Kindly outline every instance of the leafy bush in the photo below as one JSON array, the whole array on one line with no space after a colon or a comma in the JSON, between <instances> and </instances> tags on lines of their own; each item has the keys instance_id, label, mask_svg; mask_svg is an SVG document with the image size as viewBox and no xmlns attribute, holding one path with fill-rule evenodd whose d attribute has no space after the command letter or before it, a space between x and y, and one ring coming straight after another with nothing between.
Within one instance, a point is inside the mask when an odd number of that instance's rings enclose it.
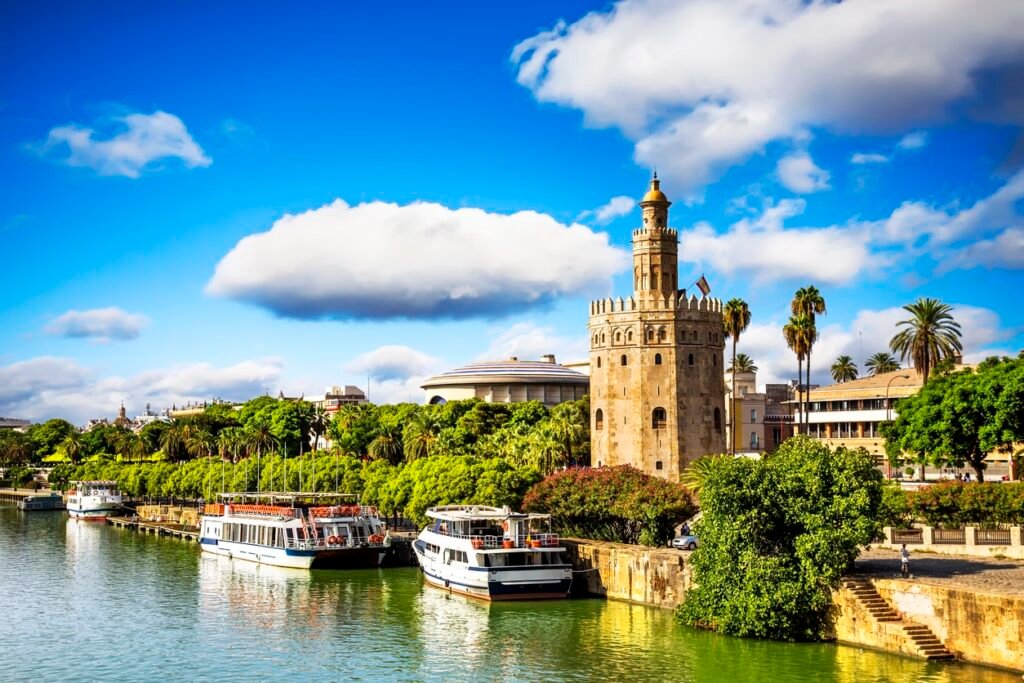
<instances>
[{"instance_id":1,"label":"leafy bush","mask_svg":"<svg viewBox=\"0 0 1024 683\"><path fill-rule=\"evenodd\" d=\"M769 460L756 461L742 458L720 458L705 476L701 493L702 517L695 529L701 541L691 560L696 587L688 593L677 614L686 623L733 635L790 640L816 640L825 636L832 591L863 546L873 540L882 493L881 476L866 451L830 450L825 446L802 435L786 441Z\"/></svg>"},{"instance_id":2,"label":"leafy bush","mask_svg":"<svg viewBox=\"0 0 1024 683\"><path fill-rule=\"evenodd\" d=\"M886 490L887 499L880 514L880 523L887 526L904 527L914 522L920 522L934 527L957 528L970 525L990 527L1002 524L1024 524L1024 483L980 483L942 482L916 491ZM887 512L888 507L903 509L906 514L893 516Z\"/></svg>"},{"instance_id":3,"label":"leafy bush","mask_svg":"<svg viewBox=\"0 0 1024 683\"><path fill-rule=\"evenodd\" d=\"M691 516L695 510L692 498L682 485L647 475L630 466L592 469L574 468L552 474L530 490L523 501L525 511L551 513L554 526L563 534L593 539L654 546L666 543L671 537L675 526Z\"/></svg>"},{"instance_id":4,"label":"leafy bush","mask_svg":"<svg viewBox=\"0 0 1024 683\"><path fill-rule=\"evenodd\" d=\"M903 491L898 485L891 484L883 486L878 516L878 523L880 527L907 528L914 520L915 513L911 506L907 492Z\"/></svg>"}]
</instances>

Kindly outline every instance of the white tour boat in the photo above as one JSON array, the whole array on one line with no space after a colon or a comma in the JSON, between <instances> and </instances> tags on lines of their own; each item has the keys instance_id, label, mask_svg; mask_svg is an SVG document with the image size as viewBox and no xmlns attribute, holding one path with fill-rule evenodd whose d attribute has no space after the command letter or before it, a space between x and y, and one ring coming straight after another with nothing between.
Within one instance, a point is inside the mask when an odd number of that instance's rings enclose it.
<instances>
[{"instance_id":1,"label":"white tour boat","mask_svg":"<svg viewBox=\"0 0 1024 683\"><path fill-rule=\"evenodd\" d=\"M390 538L374 508L353 503L340 505L356 497L343 494L285 493L227 493L220 496L223 502L207 505L200 522L200 545L205 552L282 567L303 568L319 567L340 568L375 567L382 563L390 547Z\"/></svg>"},{"instance_id":2,"label":"white tour boat","mask_svg":"<svg viewBox=\"0 0 1024 683\"><path fill-rule=\"evenodd\" d=\"M99 520L104 519L120 509L122 504L122 493L118 490L116 481L71 481L71 488L67 493L66 507L71 517L86 520Z\"/></svg>"},{"instance_id":3,"label":"white tour boat","mask_svg":"<svg viewBox=\"0 0 1024 683\"><path fill-rule=\"evenodd\" d=\"M488 600L568 598L572 579L571 565L567 563L557 535L550 532L550 515L512 513L508 507L500 508L481 506L445 506L428 509L426 515L435 521L422 530L413 546L426 582L449 591Z\"/></svg>"}]
</instances>

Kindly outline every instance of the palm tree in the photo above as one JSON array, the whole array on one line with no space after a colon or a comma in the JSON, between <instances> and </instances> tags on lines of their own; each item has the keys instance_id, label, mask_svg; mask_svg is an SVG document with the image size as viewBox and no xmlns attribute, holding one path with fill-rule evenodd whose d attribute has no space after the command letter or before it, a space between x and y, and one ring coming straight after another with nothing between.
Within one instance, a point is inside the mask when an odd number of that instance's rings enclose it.
<instances>
[{"instance_id":1,"label":"palm tree","mask_svg":"<svg viewBox=\"0 0 1024 683\"><path fill-rule=\"evenodd\" d=\"M913 365L923 377L923 381L927 382L930 370L941 361L953 358L962 352L961 329L951 314L952 308L936 299L921 298L916 302L902 307L913 317L899 322L898 326L905 326L890 340L890 349L904 360L910 359Z\"/></svg>"},{"instance_id":2,"label":"palm tree","mask_svg":"<svg viewBox=\"0 0 1024 683\"><path fill-rule=\"evenodd\" d=\"M403 429L403 442L406 461L410 461L431 455L440 429L440 425L428 409L423 409L416 413Z\"/></svg>"},{"instance_id":3,"label":"palm tree","mask_svg":"<svg viewBox=\"0 0 1024 683\"><path fill-rule=\"evenodd\" d=\"M848 355L840 355L831 366L831 374L834 381L840 383L857 379L858 375L858 369L852 358Z\"/></svg>"},{"instance_id":4,"label":"palm tree","mask_svg":"<svg viewBox=\"0 0 1024 683\"><path fill-rule=\"evenodd\" d=\"M732 371L734 366L737 373L744 373L757 372L758 368L752 359L746 354L742 353L738 353L735 358L734 365L729 367L728 371Z\"/></svg>"},{"instance_id":5,"label":"palm tree","mask_svg":"<svg viewBox=\"0 0 1024 683\"><path fill-rule=\"evenodd\" d=\"M141 460L146 453L146 443L140 434L130 431L126 431L117 437L115 445L117 451L125 460Z\"/></svg>"},{"instance_id":6,"label":"palm tree","mask_svg":"<svg viewBox=\"0 0 1024 683\"><path fill-rule=\"evenodd\" d=\"M331 421L331 416L322 405L317 405L314 409L311 417L309 427L313 437L312 451L317 451L319 438L326 433Z\"/></svg>"},{"instance_id":7,"label":"palm tree","mask_svg":"<svg viewBox=\"0 0 1024 683\"><path fill-rule=\"evenodd\" d=\"M807 361L806 365L807 389L804 400L809 406L809 393L811 381L811 354L813 346L818 336L816 330L816 315L823 315L827 313L825 301L818 289L812 285L797 290L791 303L791 311L793 315L805 315L809 318L812 332L807 343L806 354ZM801 410L805 423L809 421L807 410Z\"/></svg>"},{"instance_id":8,"label":"palm tree","mask_svg":"<svg viewBox=\"0 0 1024 683\"><path fill-rule=\"evenodd\" d=\"M535 426L528 438L528 450L530 459L542 474L546 476L550 474L556 469L564 465L568 462L569 455L566 449L566 444L548 420Z\"/></svg>"},{"instance_id":9,"label":"palm tree","mask_svg":"<svg viewBox=\"0 0 1024 683\"><path fill-rule=\"evenodd\" d=\"M896 358L891 354L887 352L877 352L867 359L865 363L865 369L868 370L871 376L895 371L900 369L900 365Z\"/></svg>"},{"instance_id":10,"label":"palm tree","mask_svg":"<svg viewBox=\"0 0 1024 683\"><path fill-rule=\"evenodd\" d=\"M801 415L803 417L804 410L803 405L804 393L801 387L803 374L802 370L803 360L807 354L810 341L816 334L813 322L805 314L798 314L791 317L783 329L783 334L789 348L797 355L798 363L798 384L797 389Z\"/></svg>"},{"instance_id":11,"label":"palm tree","mask_svg":"<svg viewBox=\"0 0 1024 683\"><path fill-rule=\"evenodd\" d=\"M733 345L732 380L732 387L730 395L730 445L731 453L735 456L735 426L737 422L736 415L735 379L736 371L736 349L740 335L748 328L751 318L750 310L746 302L738 298L733 298L727 302L723 310L723 320L726 334L732 337Z\"/></svg>"},{"instance_id":12,"label":"palm tree","mask_svg":"<svg viewBox=\"0 0 1024 683\"><path fill-rule=\"evenodd\" d=\"M197 458L204 455L210 458L214 449L216 444L214 438L210 432L205 429L196 427L198 428L190 429L185 441L185 446L187 450L193 457Z\"/></svg>"},{"instance_id":13,"label":"palm tree","mask_svg":"<svg viewBox=\"0 0 1024 683\"><path fill-rule=\"evenodd\" d=\"M712 471L721 463L723 455L707 455L699 458L691 463L683 473L680 478L681 483L695 495L699 495Z\"/></svg>"},{"instance_id":14,"label":"palm tree","mask_svg":"<svg viewBox=\"0 0 1024 683\"><path fill-rule=\"evenodd\" d=\"M574 414L562 414L557 416L553 415L550 421L550 428L555 437L561 441L568 461L576 462L573 456L574 449L580 444L586 432L586 428L581 420Z\"/></svg>"},{"instance_id":15,"label":"palm tree","mask_svg":"<svg viewBox=\"0 0 1024 683\"><path fill-rule=\"evenodd\" d=\"M81 437L81 433L76 430L70 433L62 440L61 445L65 454L72 463L76 462L82 453L83 447Z\"/></svg>"},{"instance_id":16,"label":"palm tree","mask_svg":"<svg viewBox=\"0 0 1024 683\"><path fill-rule=\"evenodd\" d=\"M403 449L402 430L397 423L387 421L381 423L378 434L368 445L368 454L371 458L384 460L393 465L398 465L403 459Z\"/></svg>"},{"instance_id":17,"label":"palm tree","mask_svg":"<svg viewBox=\"0 0 1024 683\"><path fill-rule=\"evenodd\" d=\"M161 437L160 445L166 457L173 461L177 461L184 443L181 425L176 424L165 430Z\"/></svg>"}]
</instances>

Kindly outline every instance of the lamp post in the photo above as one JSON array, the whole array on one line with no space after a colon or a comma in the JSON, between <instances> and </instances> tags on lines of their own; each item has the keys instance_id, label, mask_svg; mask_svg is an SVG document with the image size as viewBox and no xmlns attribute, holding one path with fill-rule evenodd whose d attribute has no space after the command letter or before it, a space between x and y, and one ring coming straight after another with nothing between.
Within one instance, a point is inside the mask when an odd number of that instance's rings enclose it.
<instances>
[{"instance_id":1,"label":"lamp post","mask_svg":"<svg viewBox=\"0 0 1024 683\"><path fill-rule=\"evenodd\" d=\"M889 401L889 392L891 385L894 380L900 378L907 379L911 378L909 374L903 374L899 375L894 375L887 383L885 396L886 418L886 422L891 421L891 407ZM887 477L891 480L891 461L887 453L886 455L887 469Z\"/></svg>"}]
</instances>

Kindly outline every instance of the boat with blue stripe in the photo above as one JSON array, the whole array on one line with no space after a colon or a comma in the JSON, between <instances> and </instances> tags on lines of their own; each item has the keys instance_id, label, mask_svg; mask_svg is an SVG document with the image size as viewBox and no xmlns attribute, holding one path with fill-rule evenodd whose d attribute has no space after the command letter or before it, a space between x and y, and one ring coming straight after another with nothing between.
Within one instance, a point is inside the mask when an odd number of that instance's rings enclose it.
<instances>
[{"instance_id":1,"label":"boat with blue stripe","mask_svg":"<svg viewBox=\"0 0 1024 683\"><path fill-rule=\"evenodd\" d=\"M434 521L419 534L413 546L426 583L451 592L485 600L518 600L564 598L569 596L572 579L572 567L564 559L565 548L560 545L559 537L550 531L550 517L546 515L517 513L507 508L462 505L431 508L425 514Z\"/></svg>"}]
</instances>

